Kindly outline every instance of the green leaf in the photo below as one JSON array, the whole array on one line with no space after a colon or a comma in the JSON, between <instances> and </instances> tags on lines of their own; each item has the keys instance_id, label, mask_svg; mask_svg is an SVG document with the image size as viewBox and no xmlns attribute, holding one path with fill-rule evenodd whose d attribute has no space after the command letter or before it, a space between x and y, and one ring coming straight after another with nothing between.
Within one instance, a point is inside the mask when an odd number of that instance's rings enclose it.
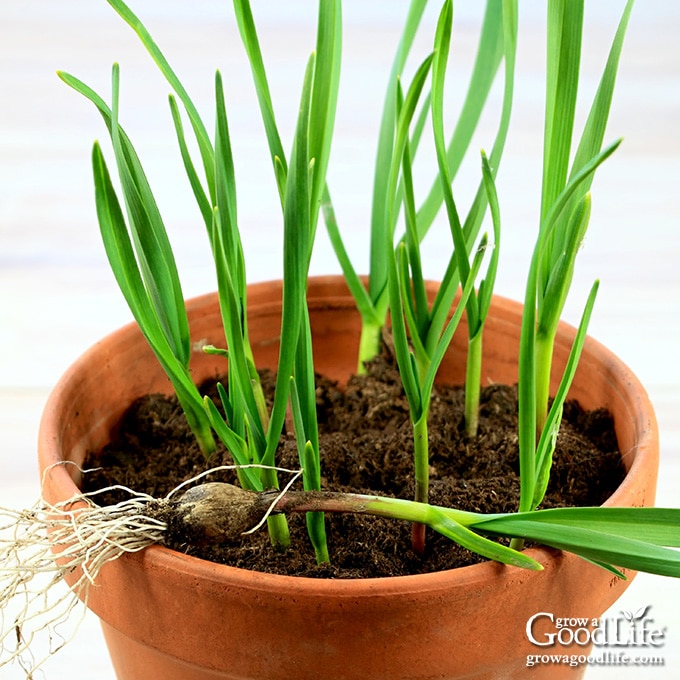
<instances>
[{"instance_id":1,"label":"green leaf","mask_svg":"<svg viewBox=\"0 0 680 680\"><path fill-rule=\"evenodd\" d=\"M382 256L387 264L389 297L395 352L402 380L411 410L413 420L417 421L422 414L423 407L418 383L417 372L413 367L406 329L402 299L402 291L392 233L389 229L383 233L383 245ZM397 191L400 170L409 135L409 128L414 112L432 63L431 55L421 65L415 74L402 104L395 104L399 109L393 156L390 163L386 200L388 206L393 206L387 219L390 224L394 221L391 212L394 208L394 197ZM398 87L394 96L400 100Z\"/></svg>"},{"instance_id":2,"label":"green leaf","mask_svg":"<svg viewBox=\"0 0 680 680\"><path fill-rule=\"evenodd\" d=\"M557 391L552 404L536 450L536 475L539 482L534 491L534 509L542 500L547 486L552 454L554 448L553 435L559 427L562 413L562 409L565 402L579 363L588 328L599 286L599 281L595 281L592 287L584 309L574 341Z\"/></svg>"},{"instance_id":3,"label":"green leaf","mask_svg":"<svg viewBox=\"0 0 680 680\"><path fill-rule=\"evenodd\" d=\"M457 522L445 513L432 513L437 518L427 523L431 528L464 547L478 554L493 560L506 564L532 570L540 570L544 569L539 563L526 554L515 550L483 537Z\"/></svg>"},{"instance_id":4,"label":"green leaf","mask_svg":"<svg viewBox=\"0 0 680 680\"><path fill-rule=\"evenodd\" d=\"M408 272L400 274L397 268L394 253L390 256L393 261L389 277L392 330L395 356L399 369L400 378L410 407L411 420L416 423L422 415L424 407L421 393L419 377L418 362L410 348L407 331L407 318L413 326L416 322L408 288ZM426 354L416 333L413 340L416 350L422 358ZM398 248L399 258L402 263L402 270L406 255L405 248L402 243Z\"/></svg>"},{"instance_id":5,"label":"green leaf","mask_svg":"<svg viewBox=\"0 0 680 680\"><path fill-rule=\"evenodd\" d=\"M319 208L326 184L326 175L330 154L339 87L342 44L342 16L340 0L323 0L319 6L315 67L310 116L309 147L309 156L314 159L314 168L310 196L312 214L310 219L313 232L316 228Z\"/></svg>"},{"instance_id":6,"label":"green leaf","mask_svg":"<svg viewBox=\"0 0 680 680\"><path fill-rule=\"evenodd\" d=\"M320 475L318 467L319 455L318 449L314 447L311 441L304 441L304 430L302 413L294 380L292 378L290 387L291 401L291 408L293 415L298 452L303 472L304 490L320 490ZM306 523L310 540L315 551L317 564L330 562L328 550L325 523L325 516L323 512L307 512L306 517Z\"/></svg>"},{"instance_id":7,"label":"green leaf","mask_svg":"<svg viewBox=\"0 0 680 680\"><path fill-rule=\"evenodd\" d=\"M470 272L470 265L466 242L451 186L452 179L449 172L446 154L443 112L444 86L452 31L453 13L453 4L451 0L447 0L444 4L438 21L435 42L435 49L432 67L432 125L441 187L454 246L454 252L461 285L466 286ZM472 294L468 299L467 308L468 322L472 332L476 331L478 324L478 309L476 295Z\"/></svg>"},{"instance_id":8,"label":"green leaf","mask_svg":"<svg viewBox=\"0 0 680 680\"><path fill-rule=\"evenodd\" d=\"M246 481L243 487L255 491L263 491L263 486L258 476L253 468L244 467L251 464L246 440L238 436L225 421L217 408L210 398L206 396L204 399L205 408L212 426L217 434L224 443L238 466L243 466L240 471L239 476L241 481Z\"/></svg>"},{"instance_id":9,"label":"green leaf","mask_svg":"<svg viewBox=\"0 0 680 680\"><path fill-rule=\"evenodd\" d=\"M459 301L454 312L442 334L438 339L433 352L428 370L421 387L422 401L429 405L432 390L438 370L460 321L470 296L473 294L474 284L482 263L486 242L484 237L480 246L474 258L466 286L463 290Z\"/></svg>"},{"instance_id":10,"label":"green leaf","mask_svg":"<svg viewBox=\"0 0 680 680\"><path fill-rule=\"evenodd\" d=\"M563 404L557 404L557 407L553 406L548 417L545 425L542 430L536 454L536 470L532 509L535 509L542 501L546 493L550 478L550 474L552 466L553 456L556 446L563 413Z\"/></svg>"},{"instance_id":11,"label":"green leaf","mask_svg":"<svg viewBox=\"0 0 680 680\"><path fill-rule=\"evenodd\" d=\"M416 308L412 296L412 281L410 276L409 263L409 257L405 244L401 243L397 247L397 262L398 266L400 290L403 308L411 341L419 364L429 363L429 358L422 342L421 337L421 331L417 317Z\"/></svg>"},{"instance_id":12,"label":"green leaf","mask_svg":"<svg viewBox=\"0 0 680 680\"><path fill-rule=\"evenodd\" d=\"M582 201L578 203L569 220L559 225L565 231L560 236L560 242L564 244L562 252L558 253L553 250L553 264L547 272L546 286L545 290L538 289L538 321L537 334L551 337L555 335L563 310L573 277L576 258L586 233L591 213L591 203L590 194L586 194Z\"/></svg>"},{"instance_id":13,"label":"green leaf","mask_svg":"<svg viewBox=\"0 0 680 680\"><path fill-rule=\"evenodd\" d=\"M469 148L471 141L487 102L490 91L503 57L506 62L506 92L510 97L504 96L502 120L497 141L493 148L498 148L498 158L492 154L493 163L497 166L507 129L512 99L512 79L508 77L514 72L514 53L516 45L516 0L488 0L487 2L474 64L463 104L456 125L446 148L447 165L449 176L453 179L456 175ZM438 177L433 184L428 195L418 211L418 221L420 237L422 239L437 215L444 199L441 183ZM514 41L512 31L504 36L505 27L508 21L514 22ZM472 238L468 240L468 244L477 239L478 225L477 231Z\"/></svg>"},{"instance_id":14,"label":"green leaf","mask_svg":"<svg viewBox=\"0 0 680 680\"><path fill-rule=\"evenodd\" d=\"M92 156L96 207L103 243L114 275L136 321L173 385L191 428L195 434L202 452L207 457L216 449L207 419L204 414L202 400L189 374L187 366L175 354L162 327L147 293L136 259L123 214L99 145L95 143Z\"/></svg>"},{"instance_id":15,"label":"green leaf","mask_svg":"<svg viewBox=\"0 0 680 680\"><path fill-rule=\"evenodd\" d=\"M309 169L308 145L312 79L314 70L314 54L307 65L289 171L287 175L286 192L284 204L284 253L283 298L280 345L274 401L267 438L267 446L263 462L268 465L273 465L275 452L284 423L290 388L290 378L293 372L306 300L306 287L310 232Z\"/></svg>"},{"instance_id":16,"label":"green leaf","mask_svg":"<svg viewBox=\"0 0 680 680\"><path fill-rule=\"evenodd\" d=\"M231 408L246 415L256 449L262 458L266 445L266 434L254 392L248 362L248 353L245 328L243 324L244 314L233 279L228 256L226 252L222 230L217 227L219 219L219 211L215 209L216 218L213 233L214 254L217 276L219 305L229 352L229 399Z\"/></svg>"},{"instance_id":17,"label":"green leaf","mask_svg":"<svg viewBox=\"0 0 680 680\"><path fill-rule=\"evenodd\" d=\"M574 553L594 562L669 576L680 577L680 553L665 546L680 547L680 510L656 508L603 508L561 508L509 515L475 522L472 529L507 536L519 536Z\"/></svg>"},{"instance_id":18,"label":"green leaf","mask_svg":"<svg viewBox=\"0 0 680 680\"><path fill-rule=\"evenodd\" d=\"M599 152L602 147L612 101L619 61L628 24L634 1L628 0L614 38L604 71L583 130L580 142L573 160L571 172L572 176L577 172L594 156ZM581 191L584 195L590 188L592 177L582 185ZM577 202L581 197L577 194L572 201Z\"/></svg>"},{"instance_id":19,"label":"green leaf","mask_svg":"<svg viewBox=\"0 0 680 680\"><path fill-rule=\"evenodd\" d=\"M544 146L543 181L541 216L543 219L566 184L573 131L577 93L578 89L584 0L548 0L548 44Z\"/></svg>"},{"instance_id":20,"label":"green leaf","mask_svg":"<svg viewBox=\"0 0 680 680\"><path fill-rule=\"evenodd\" d=\"M179 110L174 96L170 95L169 100L170 108L182 159L193 193L204 221L209 238L212 238L211 229L213 214L211 204L204 190L189 151Z\"/></svg>"},{"instance_id":21,"label":"green leaf","mask_svg":"<svg viewBox=\"0 0 680 680\"><path fill-rule=\"evenodd\" d=\"M390 179L390 159L395 158L394 122L396 118L397 86L412 47L418 28L428 0L411 0L407 17L404 23L402 33L389 76L382 114L377 148L373 189L371 224L369 296L375 305L387 289L388 269L384 257L384 244L387 233L391 233L394 221L391 216L396 188L392 190L388 190ZM401 160L401 153L396 154Z\"/></svg>"},{"instance_id":22,"label":"green leaf","mask_svg":"<svg viewBox=\"0 0 680 680\"><path fill-rule=\"evenodd\" d=\"M489 168L494 179L500 164L506 141L510 122L514 92L514 78L517 43L517 17L518 9L516 0L502 0L502 43L504 66L504 85L503 100L499 124L489 160ZM459 279L457 263L453 260L447 268L431 309L431 325L434 329L435 336L441 332L457 290ZM488 200L486 183L483 177L463 226L468 252L471 252L480 230ZM499 39L496 33L499 18L489 2L485 21L490 23L488 35L483 27L478 53L480 62L480 80L482 76L482 68L491 69L491 64L486 63L483 52L489 54L493 53L492 44ZM480 87L473 76L470 85L470 94L473 88ZM449 151L456 141L457 129L449 146ZM491 296L493 287L487 287L487 296ZM489 273L494 265L492 260L489 264ZM419 226L421 218L419 212ZM454 173L450 170L452 178Z\"/></svg>"},{"instance_id":23,"label":"green leaf","mask_svg":"<svg viewBox=\"0 0 680 680\"><path fill-rule=\"evenodd\" d=\"M215 78L216 122L215 147L215 190L218 221L216 225L221 232L222 244L229 268L235 283L241 315L245 313L242 308L246 285L245 276L245 265L242 261L242 248L238 226L235 172L221 74L217 70Z\"/></svg>"},{"instance_id":24,"label":"green leaf","mask_svg":"<svg viewBox=\"0 0 680 680\"><path fill-rule=\"evenodd\" d=\"M225 421L236 434L244 440L246 435L245 428L245 424L242 418L240 424L235 424L235 417L234 410L224 385L219 381L216 386L221 403L225 413Z\"/></svg>"},{"instance_id":25,"label":"green leaf","mask_svg":"<svg viewBox=\"0 0 680 680\"><path fill-rule=\"evenodd\" d=\"M549 211L540 230L533 252L528 274L521 328L518 370L519 446L521 488L520 511L527 511L531 509L535 490L535 457L536 453L537 411L536 376L538 370L548 370L543 368L538 369L536 359L536 311L538 295L539 278L545 250L549 238L558 223L558 218L577 190L614 151L621 142L617 141L598 154L574 175L569 180Z\"/></svg>"},{"instance_id":26,"label":"green leaf","mask_svg":"<svg viewBox=\"0 0 680 680\"><path fill-rule=\"evenodd\" d=\"M309 458L303 466L312 476L314 490L320 489L320 464L318 458L319 447L317 413L317 397L310 321L307 306L303 302L303 318L301 324L297 350L294 367L294 375L296 383L300 386L299 399L301 410L302 421L304 425L304 441L309 441L317 457L311 469Z\"/></svg>"},{"instance_id":27,"label":"green leaf","mask_svg":"<svg viewBox=\"0 0 680 680\"><path fill-rule=\"evenodd\" d=\"M407 267L402 278L402 286L407 286L404 290L404 300L410 300L413 295L412 311L415 324L411 328L411 336L414 341L416 335L420 344L425 339L429 325L429 316L428 301L422 269L420 250L420 242L417 229L414 188L412 172L412 161L410 141L407 137L404 147L402 163L402 198L404 206L405 222L406 226L405 241L408 254L407 262L410 267L410 277ZM401 89L397 88L400 97Z\"/></svg>"},{"instance_id":28,"label":"green leaf","mask_svg":"<svg viewBox=\"0 0 680 680\"><path fill-rule=\"evenodd\" d=\"M114 120L114 113L97 93L76 78L64 72L58 72L63 81L92 102L97 108L105 121L113 142L116 159L130 221L130 227L145 286L152 301L157 315L173 351L183 364L188 364L190 348L188 325L181 288L171 247L153 195L134 147L122 128L117 123L117 112ZM113 72L115 100L117 100L118 82L118 68L114 66Z\"/></svg>"},{"instance_id":29,"label":"green leaf","mask_svg":"<svg viewBox=\"0 0 680 680\"><path fill-rule=\"evenodd\" d=\"M544 178L541 215L544 219L552 204L564 186L567 176L578 81L578 66L582 26L583 0L576 2L553 0L549 12L549 22L548 93L546 111ZM597 92L592 104L570 172L571 177L581 170L601 149L612 100L618 65L624 38L633 3L629 0L622 15ZM542 265L540 288L545 289L548 284L547 279L556 261L566 248L565 240L568 236L568 230L558 228L547 244L545 260ZM593 179L592 175L585 180L571 199L569 205L560 219L565 222L589 190Z\"/></svg>"},{"instance_id":30,"label":"green leaf","mask_svg":"<svg viewBox=\"0 0 680 680\"><path fill-rule=\"evenodd\" d=\"M134 31L184 106L187 113L197 141L211 197L211 205L215 204L214 188L215 184L213 172L214 164L212 145L202 120L190 97L158 46L140 20L122 0L106 0L112 7Z\"/></svg>"},{"instance_id":31,"label":"green leaf","mask_svg":"<svg viewBox=\"0 0 680 680\"><path fill-rule=\"evenodd\" d=\"M353 266L346 249L339 230L328 186L325 186L321 205L328 234L342 270L344 278L353 297L360 315L364 321L371 321L377 324L382 325L366 289Z\"/></svg>"},{"instance_id":32,"label":"green leaf","mask_svg":"<svg viewBox=\"0 0 680 680\"><path fill-rule=\"evenodd\" d=\"M273 105L256 28L249 0L234 0L234 8L241 37L249 59L257 96L273 163L283 205L284 194L282 181L288 172L286 158L276 122Z\"/></svg>"},{"instance_id":33,"label":"green leaf","mask_svg":"<svg viewBox=\"0 0 680 680\"><path fill-rule=\"evenodd\" d=\"M482 170L484 186L488 199L492 221L494 238L491 255L485 278L480 282L477 296L479 307L480 325L483 326L489 311L494 290L500 253L501 231L501 224L500 211L494 178L489 162L483 150L482 153Z\"/></svg>"}]
</instances>

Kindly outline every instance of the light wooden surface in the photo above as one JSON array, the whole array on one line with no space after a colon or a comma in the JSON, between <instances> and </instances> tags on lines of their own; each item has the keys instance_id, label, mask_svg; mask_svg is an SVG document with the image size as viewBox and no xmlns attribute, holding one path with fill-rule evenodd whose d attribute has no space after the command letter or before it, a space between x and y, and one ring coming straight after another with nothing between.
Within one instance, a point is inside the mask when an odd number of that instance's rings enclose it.
<instances>
[{"instance_id":1,"label":"light wooden surface","mask_svg":"<svg viewBox=\"0 0 680 680\"><path fill-rule=\"evenodd\" d=\"M213 289L206 242L176 151L166 99L169 90L134 37L103 0L1 0L0 5L0 505L15 507L29 506L38 493L34 445L42 406L57 378L86 347L130 318L108 270L96 227L89 162L92 140L105 138L104 125L92 107L57 80L55 69L68 70L108 96L110 65L117 59L122 71L122 118L145 163L177 250L186 296ZM646 0L633 10L607 139L625 136L624 144L599 173L594 186L593 216L566 315L573 323L595 276L603 282L590 332L630 364L647 388L657 409L662 446L658 504L677 505L680 485L680 370L679 366L680 142L677 125L680 118L680 8L667 0ZM277 277L280 271L280 217L256 103L228 1L141 0L133 3L187 83L200 108L210 119L212 74L218 66L224 75L240 185L239 208L250 278L254 281ZM374 138L388 68L407 2L346 0L345 59L336 140L329 179L350 250L360 269L365 270ZM505 228L497 292L516 298L523 296L524 271L535 232L539 190L542 118L543 2L521 0L517 95L513 123L498 184ZM274 85L272 94L288 147L304 63L313 46L314 2L254 1ZM650 605L657 623L667 630L664 668L588 668L587 678L676 678L680 668L680 583L660 577L639 576L609 615ZM111 680L113 676L95 618L88 614L74 641L43 668L49 680ZM584 48L583 97L591 97L623 2L590 2ZM482 3L460 0L456 11L458 74L470 63ZM448 242L442 224L427 245L429 277L439 276ZM312 273L340 271L322 228ZM456 183L463 207L478 179L476 158L471 159L464 179ZM466 80L454 72L448 92L452 115ZM490 147L494 118L485 123L472 148ZM418 48L424 56L432 39L426 29ZM23 677L16 668L0 672L2 679Z\"/></svg>"}]
</instances>

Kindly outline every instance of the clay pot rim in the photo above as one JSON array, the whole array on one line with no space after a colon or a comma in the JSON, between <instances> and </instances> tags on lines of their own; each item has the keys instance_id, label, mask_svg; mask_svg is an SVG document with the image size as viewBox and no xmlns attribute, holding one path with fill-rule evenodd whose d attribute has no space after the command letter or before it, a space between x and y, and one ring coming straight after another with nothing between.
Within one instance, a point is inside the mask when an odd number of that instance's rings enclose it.
<instances>
[{"instance_id":1,"label":"clay pot rim","mask_svg":"<svg viewBox=\"0 0 680 680\"><path fill-rule=\"evenodd\" d=\"M329 579L266 573L213 563L154 544L140 553L125 555L122 559L136 561L163 571L175 571L178 577L207 579L216 585L255 590L270 590L290 597L303 591L307 596L323 598L331 593L341 597L384 596L391 593L401 593L435 591L452 586L470 588L496 578L507 579L526 578L539 573L490 561L449 570L420 574L370 578ZM636 376L616 355L589 335L586 341L587 352L598 356L603 362L615 367L636 398L638 405L638 417L647 419L634 458L623 482L603 505L628 505L625 499L637 473L658 463L658 448L654 445L656 426L654 411L646 391ZM136 322L130 322L105 336L79 356L64 373L47 399L39 429L39 461L41 470L58 461L50 454L51 446L42 444L50 427L52 404L58 402L65 387L103 343L136 327ZM558 569L564 560L581 560L577 556L547 547L535 547L525 551L547 570ZM58 465L49 472L50 484L55 485L66 498L78 493L78 488L64 466ZM520 302L495 294L493 298L512 310L521 310L523 306ZM309 277L311 281L323 286L345 280L340 276ZM215 298L213 292L190 298L187 303L200 306ZM264 290L280 280L256 282L249 285L249 291ZM573 337L577 330L565 322L560 322L560 329ZM309 301L326 297L315 293Z\"/></svg>"}]
</instances>

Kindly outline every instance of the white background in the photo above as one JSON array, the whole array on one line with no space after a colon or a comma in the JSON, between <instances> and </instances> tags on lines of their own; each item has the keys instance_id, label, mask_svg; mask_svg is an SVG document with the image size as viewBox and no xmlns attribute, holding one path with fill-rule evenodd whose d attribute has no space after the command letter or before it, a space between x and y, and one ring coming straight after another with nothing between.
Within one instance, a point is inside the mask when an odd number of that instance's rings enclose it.
<instances>
[{"instance_id":1,"label":"white background","mask_svg":"<svg viewBox=\"0 0 680 680\"><path fill-rule=\"evenodd\" d=\"M93 139L106 137L103 124L93 107L60 82L54 72L61 68L85 80L108 98L111 62L120 61L122 78L121 118L145 163L176 248L186 297L214 289L205 236L178 157L166 101L169 89L129 30L103 0L0 0L0 504L16 508L30 505L38 493L34 443L42 407L49 391L66 367L97 339L130 319L106 263L96 227L89 159ZM679 268L680 162L680 5L662 0L644 0L634 10L624 51L607 140L625 135L624 144L599 172L593 188L593 216L565 317L574 323L594 277L603 280L590 332L631 366L646 386L658 411L662 452L658 504L677 505L680 474ZM251 281L279 276L281 228L277 200L254 95L229 1L136 0L134 7L154 34L207 118L211 120L213 71L223 70L239 185L239 211ZM367 235L375 135L386 78L407 2L346 0L345 7L345 55L341 95L329 181L349 249L359 270L367 270ZM544 2L521 0L517 88L512 127L498 181L504 228L498 293L517 298L523 297L524 274L537 224L543 108ZM313 46L314 1L253 0L272 82L272 95L288 148L304 64ZM651 614L668 633L665 669L589 668L587 678L676 678L680 664L680 582L640 575L609 615L651 604ZM89 614L73 642L43 668L49 680L111 680L113 676L96 620ZM623 2L597 2L587 9L580 121L593 93ZM473 55L482 3L462 0L456 6L455 64L448 88L448 115L453 121ZM448 243L446 228L440 223L426 244L429 278L440 276ZM321 227L311 273L340 272ZM478 159L473 155L455 185L463 208L478 182ZM491 147L495 117L484 121L473 148ZM431 43L432 12L416 51L424 57ZM20 678L20 670L0 671L1 678ZM420 185L428 187L433 173L428 168Z\"/></svg>"}]
</instances>

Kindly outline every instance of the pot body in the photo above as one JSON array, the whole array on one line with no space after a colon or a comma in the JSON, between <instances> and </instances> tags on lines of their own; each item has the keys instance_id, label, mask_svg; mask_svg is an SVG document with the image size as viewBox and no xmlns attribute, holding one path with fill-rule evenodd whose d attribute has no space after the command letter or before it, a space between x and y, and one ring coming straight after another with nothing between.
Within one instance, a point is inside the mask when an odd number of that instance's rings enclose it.
<instances>
[{"instance_id":1,"label":"pot body","mask_svg":"<svg viewBox=\"0 0 680 680\"><path fill-rule=\"evenodd\" d=\"M525 678L528 656L559 651L532 645L526 635L526 621L537 612L553 612L555 617L598 617L618 599L628 583L570 554L534 548L530 553L544 565L543 572L531 572L490 562L436 574L364 580L321 580L255 573L207 562L156 546L106 565L89 594L88 605L100 618L119 680L246 680L366 680L438 680L458 678ZM41 424L39 446L41 472L62 459L81 464L86 453L104 446L131 401L152 391L171 392L171 386L134 323L110 335L89 350L66 373L50 396ZM658 462L658 436L653 410L642 387L632 373L604 347L588 338L571 393L586 408L607 407L613 415L628 475L607 504L641 506L653 504ZM361 324L352 299L340 277L311 278L308 289L316 369L342 382L355 370ZM484 339L483 380L513 384L517 379L517 358L522 306L497 296L492 305ZM276 281L249 287L249 331L258 367L275 367L278 354L282 285ZM188 307L193 339L225 346L217 297L210 295L190 300ZM44 497L52 502L72 497L80 480L74 466L55 466L45 476ZM467 338L462 324L440 371L441 381L463 383ZM197 381L225 371L224 359L196 352L193 368ZM562 324L556 341L555 372L565 365L575 330ZM532 678L576 677L584 671L563 664L531 668ZM574 647L565 653L588 654L588 648Z\"/></svg>"}]
</instances>

